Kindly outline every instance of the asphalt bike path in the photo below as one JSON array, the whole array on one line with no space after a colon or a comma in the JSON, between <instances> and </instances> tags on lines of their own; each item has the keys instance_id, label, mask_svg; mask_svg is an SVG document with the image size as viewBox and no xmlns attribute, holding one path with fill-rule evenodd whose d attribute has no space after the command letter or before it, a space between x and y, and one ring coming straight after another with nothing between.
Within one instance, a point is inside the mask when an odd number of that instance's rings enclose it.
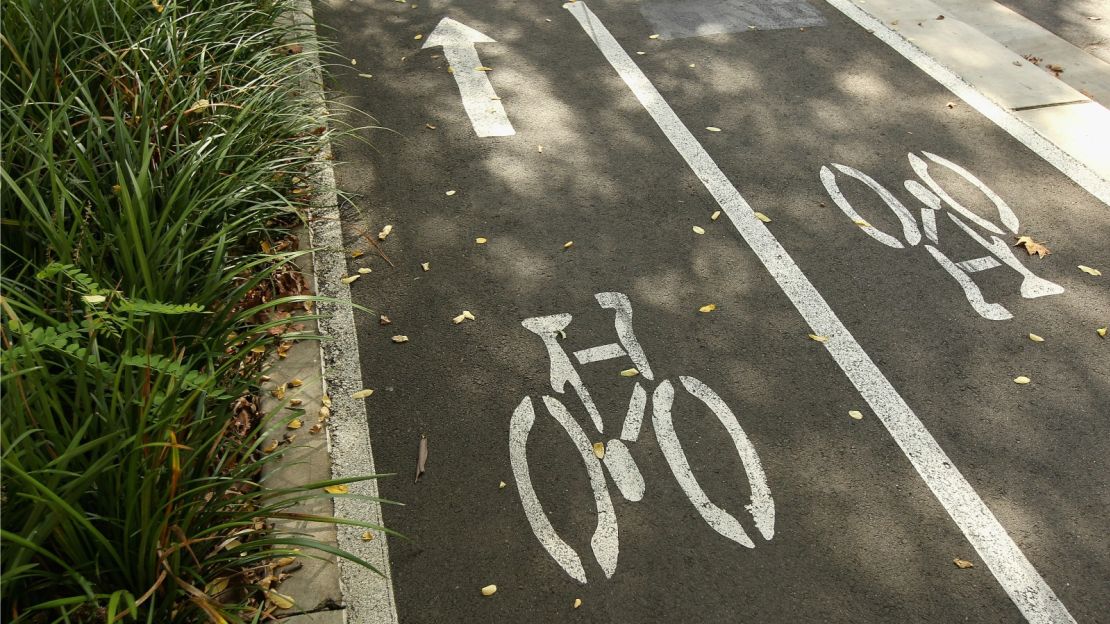
<instances>
[{"instance_id":1,"label":"asphalt bike path","mask_svg":"<svg viewBox=\"0 0 1110 624\"><path fill-rule=\"evenodd\" d=\"M389 541L400 621L726 621L755 616L771 621L1099 621L1106 618L1107 444L1104 431L1110 388L1107 342L1094 331L1107 324L1107 280L1076 268L1110 269L1108 208L834 8L822 3L771 3L742 10L725 3L601 2L578 3L336 2L319 4L318 16L338 37L341 68L333 71L339 104L371 112L388 131L337 148L339 187L353 196L344 220L350 273L372 268L350 285L355 301L391 319L360 315L360 354L376 465L398 476L382 480L386 521L412 539ZM1049 246L1043 259L1013 245L1020 234ZM428 440L427 473L414 481L418 441Z\"/></svg>"}]
</instances>

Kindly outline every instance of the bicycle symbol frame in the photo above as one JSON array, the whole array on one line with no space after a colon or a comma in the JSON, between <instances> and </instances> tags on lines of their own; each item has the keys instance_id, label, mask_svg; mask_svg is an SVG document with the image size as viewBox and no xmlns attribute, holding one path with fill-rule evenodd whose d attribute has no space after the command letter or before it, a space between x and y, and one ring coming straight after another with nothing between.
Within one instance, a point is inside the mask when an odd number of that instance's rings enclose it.
<instances>
[{"instance_id":1,"label":"bicycle symbol frame","mask_svg":"<svg viewBox=\"0 0 1110 624\"><path fill-rule=\"evenodd\" d=\"M915 246L922 241L922 229L927 242L924 246L937 263L958 283L971 306L982 317L991 320L1009 320L1013 315L1001 304L987 302L970 274L1002 266L1007 266L1022 276L1021 296L1029 299L1063 293L1063 287L1034 274L1017 259L1009 244L998 237L1004 233L1002 228L976 214L961 204L939 185L930 174L928 162L912 152L908 154L911 167L924 184L914 180L904 180L904 188L923 204L920 227L909 209L884 187L869 176L851 167L835 163L831 166L840 172L861 182L879 196L900 222L906 245ZM943 201L953 212L945 212L949 219L990 254L960 262L954 262L938 249L939 239L936 220ZM861 226L866 235L887 246L901 250L905 246L897 237L880 230L863 220L840 191L834 171L823 165L819 176L830 197L846 216ZM971 183L993 203L1004 226L1016 235L1019 229L1019 218L1001 197L975 176L958 164L929 152L921 152L928 160L947 168ZM980 235L963 220L968 220L990 233L990 242Z\"/></svg>"},{"instance_id":2,"label":"bicycle symbol frame","mask_svg":"<svg viewBox=\"0 0 1110 624\"><path fill-rule=\"evenodd\" d=\"M647 406L647 392L638 380L634 386L620 436L607 441L602 459L595 454L589 436L559 399L545 395L541 402L573 442L585 465L597 512L597 525L590 542L595 559L608 579L616 570L619 550L618 525L605 474L606 469L624 498L632 503L642 499L647 485L627 446L638 440ZM661 380L652 391L652 422L661 451L679 486L707 524L724 537L751 549L756 546L736 517L710 501L694 475L676 434L672 412L676 389L669 380ZM587 576L579 554L556 533L535 492L527 459L527 443L537 415L531 397L524 398L514 411L510 424L509 443L512 469L527 518L538 541L567 574L584 584ZM765 541L773 539L776 508L757 452L732 411L715 391L691 376L679 376L683 388L713 411L733 442L748 479L751 495L747 507L758 531ZM571 322L572 316L566 313L525 319L521 324L541 339L547 350L550 366L550 386L555 393L564 394L569 383L588 413L598 434L604 433L603 418L558 337ZM655 381L650 365L632 329L632 306L624 293L605 292L594 295L601 308L614 310L618 342L575 351L573 355L580 365L628 357L644 380Z\"/></svg>"}]
</instances>

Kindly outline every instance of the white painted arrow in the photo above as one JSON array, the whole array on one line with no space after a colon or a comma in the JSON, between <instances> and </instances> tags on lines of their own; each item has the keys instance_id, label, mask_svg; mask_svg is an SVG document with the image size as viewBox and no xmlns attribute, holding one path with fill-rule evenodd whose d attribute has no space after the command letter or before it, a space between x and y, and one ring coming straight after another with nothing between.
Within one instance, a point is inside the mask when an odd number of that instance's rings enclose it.
<instances>
[{"instance_id":1,"label":"white painted arrow","mask_svg":"<svg viewBox=\"0 0 1110 624\"><path fill-rule=\"evenodd\" d=\"M485 71L478 69L482 66L475 47L479 43L490 43L495 41L478 31L445 16L425 42L421 49L442 46L447 63L453 70L453 75L460 91L463 105L479 137L510 136L516 134L501 103L498 98Z\"/></svg>"}]
</instances>

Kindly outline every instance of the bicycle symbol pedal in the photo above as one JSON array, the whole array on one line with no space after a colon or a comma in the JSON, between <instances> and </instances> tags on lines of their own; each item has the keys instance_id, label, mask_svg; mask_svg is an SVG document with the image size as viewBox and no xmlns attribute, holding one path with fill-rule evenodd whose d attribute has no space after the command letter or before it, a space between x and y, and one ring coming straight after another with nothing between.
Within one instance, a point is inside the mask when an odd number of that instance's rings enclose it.
<instances>
[{"instance_id":1,"label":"bicycle symbol pedal","mask_svg":"<svg viewBox=\"0 0 1110 624\"><path fill-rule=\"evenodd\" d=\"M603 453L596 453L588 435L559 398L542 396L544 407L571 439L585 465L597 513L597 524L590 542L594 557L608 579L615 573L619 550L618 525L605 474L607 470L622 497L629 502L640 502L646 490L645 480L627 445L637 443L647 409L648 395L642 384L636 381L619 437L607 440ZM672 410L675 399L675 385L664 379L656 385L651 395L652 423L662 454L686 497L711 528L732 541L749 548L756 546L737 518L711 501L694 475L675 429ZM540 544L570 576L585 584L586 574L579 554L556 533L535 492L527 459L527 443L537 415L531 397L525 397L514 411L510 424L509 444L511 465L527 518ZM757 530L766 541L774 536L775 508L759 456L736 417L719 395L699 380L689 376L679 376L681 388L707 406L719 420L735 448L746 473L751 494L747 509L752 516ZM521 324L544 342L550 361L550 386L555 393L564 394L568 383L578 396L599 434L605 432L602 417L564 347L556 339L573 319L566 313L525 319ZM614 310L618 342L575 351L572 355L580 365L629 357L644 380L655 381L651 367L632 329L632 309L628 297L615 291L594 295L601 307Z\"/></svg>"}]
</instances>

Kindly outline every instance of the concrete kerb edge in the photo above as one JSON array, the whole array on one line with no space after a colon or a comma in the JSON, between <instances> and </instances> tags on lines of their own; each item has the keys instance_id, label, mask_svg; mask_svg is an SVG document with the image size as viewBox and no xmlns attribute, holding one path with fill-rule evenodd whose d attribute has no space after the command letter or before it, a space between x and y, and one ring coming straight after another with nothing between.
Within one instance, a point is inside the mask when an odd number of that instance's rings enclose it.
<instances>
[{"instance_id":1,"label":"concrete kerb edge","mask_svg":"<svg viewBox=\"0 0 1110 624\"><path fill-rule=\"evenodd\" d=\"M980 92L951 68L932 57L901 33L891 28L860 4L858 0L824 0L829 4L885 43L936 80L958 97L978 111L1105 204L1110 205L1110 182L1104 179L1087 165L1062 149L1026 121L1011 111Z\"/></svg>"},{"instance_id":2,"label":"concrete kerb edge","mask_svg":"<svg viewBox=\"0 0 1110 624\"><path fill-rule=\"evenodd\" d=\"M328 339L319 342L322 389L332 400L331 413L326 426L327 442L326 451L330 456L332 477L337 479L376 473L371 447L365 399L353 399L349 396L363 387L353 307L341 304L318 302L319 330ZM342 558L338 559L340 589L344 604L344 621L350 624L394 624L398 621L386 536L378 531L370 542L362 540L363 528L349 525L337 525L337 546L371 564L380 574ZM318 157L315 184L318 191L308 228L309 246L319 251L312 253L313 272L311 285L317 296L351 302L350 288L341 281L347 269L330 145ZM307 42L305 53L311 65L306 81L306 90L323 119L327 114L327 103L323 88L323 74L311 0L292 0L292 22L304 31ZM338 495L334 500L334 516L384 526L376 479L349 484L351 497Z\"/></svg>"}]
</instances>

